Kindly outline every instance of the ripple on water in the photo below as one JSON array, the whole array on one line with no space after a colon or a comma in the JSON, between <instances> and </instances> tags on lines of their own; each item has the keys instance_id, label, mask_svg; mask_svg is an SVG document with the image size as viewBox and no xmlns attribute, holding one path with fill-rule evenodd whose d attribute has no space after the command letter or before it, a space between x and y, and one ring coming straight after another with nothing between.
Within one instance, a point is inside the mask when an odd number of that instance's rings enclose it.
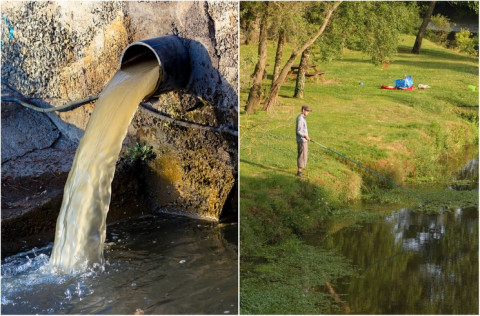
<instances>
[{"instance_id":1,"label":"ripple on water","mask_svg":"<svg viewBox=\"0 0 480 316\"><path fill-rule=\"evenodd\" d=\"M161 215L146 217L134 221L112 225L108 227L105 251L105 264L71 274L61 274L48 264L52 245L22 253L4 259L2 263L2 286L1 305L3 314L96 314L100 313L113 314L179 314L221 314L227 311L233 314L237 313L237 224L223 227L215 224L205 224L201 221Z\"/></svg>"}]
</instances>

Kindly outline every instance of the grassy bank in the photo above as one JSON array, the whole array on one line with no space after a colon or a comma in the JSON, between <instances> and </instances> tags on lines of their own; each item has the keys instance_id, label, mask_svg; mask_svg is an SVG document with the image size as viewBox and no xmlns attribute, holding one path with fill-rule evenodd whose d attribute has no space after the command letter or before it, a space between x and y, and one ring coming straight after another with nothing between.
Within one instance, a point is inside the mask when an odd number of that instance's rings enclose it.
<instances>
[{"instance_id":1,"label":"grassy bank","mask_svg":"<svg viewBox=\"0 0 480 316\"><path fill-rule=\"evenodd\" d=\"M414 40L412 36L404 36L396 58L387 68L374 66L368 62L368 58L361 53L348 51L337 61L319 65L321 69L327 71L326 78L331 83L307 82L303 100L293 98L294 78L288 80L280 92L279 105L272 113L261 112L251 115L241 114L241 160L242 176L269 176L273 173L284 172L294 175L296 156L294 133L295 120L302 104L309 104L314 111L308 117L309 132L312 139L333 149L400 183L409 180L415 182L438 181L446 163L461 165L465 161L458 161L466 146L478 144L478 92L470 90L468 85L478 85L478 67L477 58L458 54L425 41L421 55L413 55L408 52ZM375 186L384 186L383 182L368 176L345 161L310 143L309 163L305 171L309 180L329 191L331 195L341 200L355 200ZM245 105L249 89L249 76L253 71L254 64L247 62L255 53L255 46L241 46L242 70L241 105ZM428 83L431 89L409 91L380 90L382 84L393 85L395 79L403 78L405 74L411 75L415 85ZM269 49L268 78L273 68L274 45ZM271 82L267 79L263 81L266 89Z\"/></svg>"},{"instance_id":2,"label":"grassy bank","mask_svg":"<svg viewBox=\"0 0 480 316\"><path fill-rule=\"evenodd\" d=\"M464 154L468 147L474 155L478 150L478 92L470 90L469 85L478 86L478 59L442 48L424 40L421 56L408 53L415 42L413 36L404 36L399 47L399 53L388 67L374 67L368 57L359 52L345 51L344 55L330 63L309 62L326 72L327 83L307 81L304 100L293 98L295 82L291 76L281 89L278 105L274 111L267 113L262 111L249 115L243 113L250 86L250 75L253 71L257 47L241 46L241 154L240 158L241 204L241 313L289 313L288 305L294 298L300 302L296 309L298 313L322 312L332 301L331 296L323 298L317 294L326 282L351 273L341 256L318 249L314 251L302 243L302 234L335 217L351 217L351 222L368 219L375 215L361 211L351 212L344 209L356 209L355 204L363 201L394 205L415 205L418 201L346 160L310 143L308 164L304 172L306 179L302 181L295 176L296 168L295 120L302 104L308 104L313 110L307 119L310 138L347 156L414 191L422 184L443 182L451 170L461 167L471 157ZM411 74L415 86L426 83L431 89L408 91L382 90L381 85L394 85L394 80ZM275 44L270 43L267 76L263 87L268 91L274 63ZM311 258L304 254L322 252L321 257L330 258L330 263L315 257L318 264L312 269L308 263ZM284 265L292 260L297 260L292 269L286 269ZM340 310L342 305L335 303Z\"/></svg>"}]
</instances>

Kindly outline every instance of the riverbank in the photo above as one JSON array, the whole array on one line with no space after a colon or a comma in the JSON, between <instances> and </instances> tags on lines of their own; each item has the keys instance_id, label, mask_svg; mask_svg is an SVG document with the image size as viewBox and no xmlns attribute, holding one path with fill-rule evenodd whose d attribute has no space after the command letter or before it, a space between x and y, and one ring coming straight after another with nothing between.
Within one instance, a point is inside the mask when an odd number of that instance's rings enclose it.
<instances>
[{"instance_id":1,"label":"riverbank","mask_svg":"<svg viewBox=\"0 0 480 316\"><path fill-rule=\"evenodd\" d=\"M372 169L414 192L423 194L421 188L428 186L441 186L449 180L452 171L456 171L478 154L478 59L451 51L425 41L420 55L409 54L414 41L413 36L403 36L396 57L389 65L377 67L370 64L367 57L358 52L348 51L332 63L323 63L316 68L326 71L325 82L307 81L303 100L293 98L295 79L290 77L280 91L278 106L271 112L260 112L250 115L241 112L240 152L241 214L241 313L270 313L275 305L280 313L316 313L333 310L328 306L334 304L331 295L319 300L318 289L353 272L341 264L349 261L337 253L305 245L302 236L326 221L342 220L336 229L362 221L368 221L382 215L365 211L361 204L373 204L387 213L402 207L414 207L420 204L418 199L392 187L389 183L312 143L309 144L309 162L304 171L305 179L296 178L295 120L303 103L314 109L307 118L310 138ZM240 98L242 111L248 97L249 77L253 70L256 48L252 46L241 46L241 52L242 82ZM432 88L409 91L385 90L380 88L383 84L390 85L406 75L412 75L415 87L424 83ZM263 83L266 90L270 85L269 76L273 71L275 46L269 43L267 78ZM278 302L295 300L310 302L290 311ZM278 266L299 255L295 270L287 271ZM307 263L311 260L317 261L312 254L321 251L325 259L312 269ZM269 294L255 290L262 284L269 284ZM479 194L474 193L465 200L469 201ZM313 288L317 289L315 300L311 294ZM469 85L476 87L473 92Z\"/></svg>"}]
</instances>

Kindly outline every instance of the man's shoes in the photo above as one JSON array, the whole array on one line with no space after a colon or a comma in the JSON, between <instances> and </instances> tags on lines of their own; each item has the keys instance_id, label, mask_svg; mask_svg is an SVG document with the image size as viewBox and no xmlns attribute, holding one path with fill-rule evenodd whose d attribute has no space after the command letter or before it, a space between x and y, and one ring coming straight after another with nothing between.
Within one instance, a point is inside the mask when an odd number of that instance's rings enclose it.
<instances>
[{"instance_id":1,"label":"man's shoes","mask_svg":"<svg viewBox=\"0 0 480 316\"><path fill-rule=\"evenodd\" d=\"M302 172L297 172L297 176L301 178L304 178L304 176Z\"/></svg>"}]
</instances>

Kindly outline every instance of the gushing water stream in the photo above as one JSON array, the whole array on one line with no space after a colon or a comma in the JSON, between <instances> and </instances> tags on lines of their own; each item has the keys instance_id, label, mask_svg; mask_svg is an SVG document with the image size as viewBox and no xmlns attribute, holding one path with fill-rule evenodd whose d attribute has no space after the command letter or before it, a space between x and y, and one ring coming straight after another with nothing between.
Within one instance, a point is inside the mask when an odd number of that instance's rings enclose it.
<instances>
[{"instance_id":1,"label":"gushing water stream","mask_svg":"<svg viewBox=\"0 0 480 316\"><path fill-rule=\"evenodd\" d=\"M56 226L55 240L51 256L50 263L64 273L69 273L83 269L94 264L104 264L103 250L106 233L106 219L111 196L111 185L113 178L117 159L129 125L138 106L142 99L154 91L160 73L157 61L153 60L131 65L117 72L104 89L99 98L77 150L64 190L64 195Z\"/></svg>"}]
</instances>

